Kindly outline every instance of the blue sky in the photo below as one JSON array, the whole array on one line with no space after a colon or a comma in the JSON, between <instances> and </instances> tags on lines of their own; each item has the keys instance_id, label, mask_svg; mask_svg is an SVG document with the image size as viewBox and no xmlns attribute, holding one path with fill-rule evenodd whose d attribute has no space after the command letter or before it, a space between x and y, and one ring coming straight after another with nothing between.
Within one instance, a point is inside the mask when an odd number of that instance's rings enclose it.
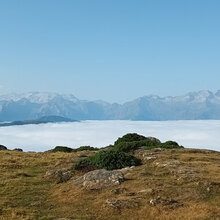
<instances>
[{"instance_id":1,"label":"blue sky","mask_svg":"<svg viewBox=\"0 0 220 220\"><path fill-rule=\"evenodd\" d=\"M220 89L220 1L208 0L186 0L182 1L172 0L72 0L0 0L0 93L13 92L44 91L64 93L71 93L79 98L91 100L100 99L112 102L123 102L143 95L154 94L163 96L170 95L179 95L191 91L206 89L213 91Z\"/></svg>"}]
</instances>

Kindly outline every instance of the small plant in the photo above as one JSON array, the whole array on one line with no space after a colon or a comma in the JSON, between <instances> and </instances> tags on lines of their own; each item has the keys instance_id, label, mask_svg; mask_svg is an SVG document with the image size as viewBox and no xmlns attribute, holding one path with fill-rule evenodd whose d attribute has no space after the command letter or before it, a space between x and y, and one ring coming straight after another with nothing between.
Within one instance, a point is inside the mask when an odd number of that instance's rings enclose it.
<instances>
[{"instance_id":1,"label":"small plant","mask_svg":"<svg viewBox=\"0 0 220 220\"><path fill-rule=\"evenodd\" d=\"M127 154L126 153L114 150L102 150L94 155L80 161L75 164L74 167L77 170L83 169L81 168L84 167L94 166L94 168L104 169L111 170L115 169L119 169L130 166L136 166L141 164L141 161L137 158L131 155Z\"/></svg>"}]
</instances>

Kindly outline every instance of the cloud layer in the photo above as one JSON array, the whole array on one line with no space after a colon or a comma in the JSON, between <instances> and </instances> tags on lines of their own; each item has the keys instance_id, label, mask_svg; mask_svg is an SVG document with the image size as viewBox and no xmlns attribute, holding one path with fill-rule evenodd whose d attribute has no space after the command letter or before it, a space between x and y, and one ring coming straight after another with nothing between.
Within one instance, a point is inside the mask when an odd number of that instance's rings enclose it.
<instances>
[{"instance_id":1,"label":"cloud layer","mask_svg":"<svg viewBox=\"0 0 220 220\"><path fill-rule=\"evenodd\" d=\"M130 132L135 132L147 136L153 136L158 138L162 141L173 140L186 147L193 148L205 148L220 151L220 140L219 136L220 130L220 120L211 120L209 121L164 121L160 122L138 121L86 121L70 123L47 124L39 125L30 125L20 126L4 127L0 128L0 144L4 144L10 149L18 147L23 149L26 151L44 151L52 148L58 145L67 146L75 148L84 145L88 145L98 147L102 147L113 143L118 137Z\"/></svg>"}]
</instances>

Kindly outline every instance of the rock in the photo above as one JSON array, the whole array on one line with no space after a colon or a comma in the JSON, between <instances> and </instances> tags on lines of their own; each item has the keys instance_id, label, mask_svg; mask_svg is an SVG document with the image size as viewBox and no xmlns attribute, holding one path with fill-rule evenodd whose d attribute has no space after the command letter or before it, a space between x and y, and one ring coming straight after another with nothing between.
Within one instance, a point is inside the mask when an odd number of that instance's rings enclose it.
<instances>
[{"instance_id":1,"label":"rock","mask_svg":"<svg viewBox=\"0 0 220 220\"><path fill-rule=\"evenodd\" d=\"M129 208L138 207L139 204L138 203L136 200L127 200L111 199L107 199L106 202L106 204L110 207L118 209L125 208Z\"/></svg>"},{"instance_id":2,"label":"rock","mask_svg":"<svg viewBox=\"0 0 220 220\"><path fill-rule=\"evenodd\" d=\"M133 192L129 192L125 194L127 195L125 196L135 196L137 194Z\"/></svg>"},{"instance_id":3,"label":"rock","mask_svg":"<svg viewBox=\"0 0 220 220\"><path fill-rule=\"evenodd\" d=\"M158 158L154 156L148 156L143 159L149 161L152 160L156 160Z\"/></svg>"},{"instance_id":4,"label":"rock","mask_svg":"<svg viewBox=\"0 0 220 220\"><path fill-rule=\"evenodd\" d=\"M155 149L150 150L154 152L159 152L165 149L159 148L153 148Z\"/></svg>"},{"instance_id":5,"label":"rock","mask_svg":"<svg viewBox=\"0 0 220 220\"><path fill-rule=\"evenodd\" d=\"M128 190L125 188L119 188L112 190L113 193L117 195L120 194L124 193Z\"/></svg>"},{"instance_id":6,"label":"rock","mask_svg":"<svg viewBox=\"0 0 220 220\"><path fill-rule=\"evenodd\" d=\"M71 179L73 175L72 171L71 169L63 168L61 169L55 170L51 170L47 171L44 177L49 178L56 179L56 182L59 183L65 182Z\"/></svg>"},{"instance_id":7,"label":"rock","mask_svg":"<svg viewBox=\"0 0 220 220\"><path fill-rule=\"evenodd\" d=\"M161 162L156 162L155 165L156 167L165 168L163 167L170 168L175 168L179 165L181 164L179 160L171 160L167 161Z\"/></svg>"},{"instance_id":8,"label":"rock","mask_svg":"<svg viewBox=\"0 0 220 220\"><path fill-rule=\"evenodd\" d=\"M188 175L192 174L199 173L199 170L197 170L189 168L183 168L185 167L181 168L180 168L176 170L176 173L179 174L190 174Z\"/></svg>"},{"instance_id":9,"label":"rock","mask_svg":"<svg viewBox=\"0 0 220 220\"><path fill-rule=\"evenodd\" d=\"M159 204L166 207L171 208L176 208L180 206L181 206L183 205L176 200L171 198L164 198L166 197L161 198L159 195L158 197L150 200L149 203L154 206Z\"/></svg>"},{"instance_id":10,"label":"rock","mask_svg":"<svg viewBox=\"0 0 220 220\"><path fill-rule=\"evenodd\" d=\"M203 182L197 182L197 186L201 187L202 189L209 193L210 192L214 193L218 193L219 195L220 191L220 182L215 182L205 181Z\"/></svg>"},{"instance_id":11,"label":"rock","mask_svg":"<svg viewBox=\"0 0 220 220\"><path fill-rule=\"evenodd\" d=\"M123 180L124 182L124 176L122 172L117 170L109 171L102 169L97 170L91 171L85 174L81 177L80 177L75 180L74 179L74 183L78 185L82 185L85 189L92 190L96 190L110 187L119 185Z\"/></svg>"},{"instance_id":12,"label":"rock","mask_svg":"<svg viewBox=\"0 0 220 220\"><path fill-rule=\"evenodd\" d=\"M147 189L145 189L138 192L140 193L153 194L154 190L150 188L149 188Z\"/></svg>"},{"instance_id":13,"label":"rock","mask_svg":"<svg viewBox=\"0 0 220 220\"><path fill-rule=\"evenodd\" d=\"M135 166L130 166L132 167L127 167L117 170L123 173L125 175L131 172Z\"/></svg>"}]
</instances>

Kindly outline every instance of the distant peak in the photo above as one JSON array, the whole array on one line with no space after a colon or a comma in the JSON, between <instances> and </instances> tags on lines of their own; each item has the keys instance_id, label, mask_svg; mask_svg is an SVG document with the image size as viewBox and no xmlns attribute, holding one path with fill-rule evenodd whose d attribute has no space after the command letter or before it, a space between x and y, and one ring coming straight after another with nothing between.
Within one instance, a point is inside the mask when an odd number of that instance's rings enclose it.
<instances>
[{"instance_id":1,"label":"distant peak","mask_svg":"<svg viewBox=\"0 0 220 220\"><path fill-rule=\"evenodd\" d=\"M56 98L60 98L68 100L74 102L78 101L78 100L74 95L70 94L61 94L50 92L27 92L29 93L25 93L19 94L13 93L6 95L4 95L0 96L0 100L11 101L18 101L23 99L27 99L29 101L34 103L38 103L41 104L46 103Z\"/></svg>"},{"instance_id":2,"label":"distant peak","mask_svg":"<svg viewBox=\"0 0 220 220\"><path fill-rule=\"evenodd\" d=\"M219 97L220 97L220 90L219 90L214 94Z\"/></svg>"}]
</instances>

